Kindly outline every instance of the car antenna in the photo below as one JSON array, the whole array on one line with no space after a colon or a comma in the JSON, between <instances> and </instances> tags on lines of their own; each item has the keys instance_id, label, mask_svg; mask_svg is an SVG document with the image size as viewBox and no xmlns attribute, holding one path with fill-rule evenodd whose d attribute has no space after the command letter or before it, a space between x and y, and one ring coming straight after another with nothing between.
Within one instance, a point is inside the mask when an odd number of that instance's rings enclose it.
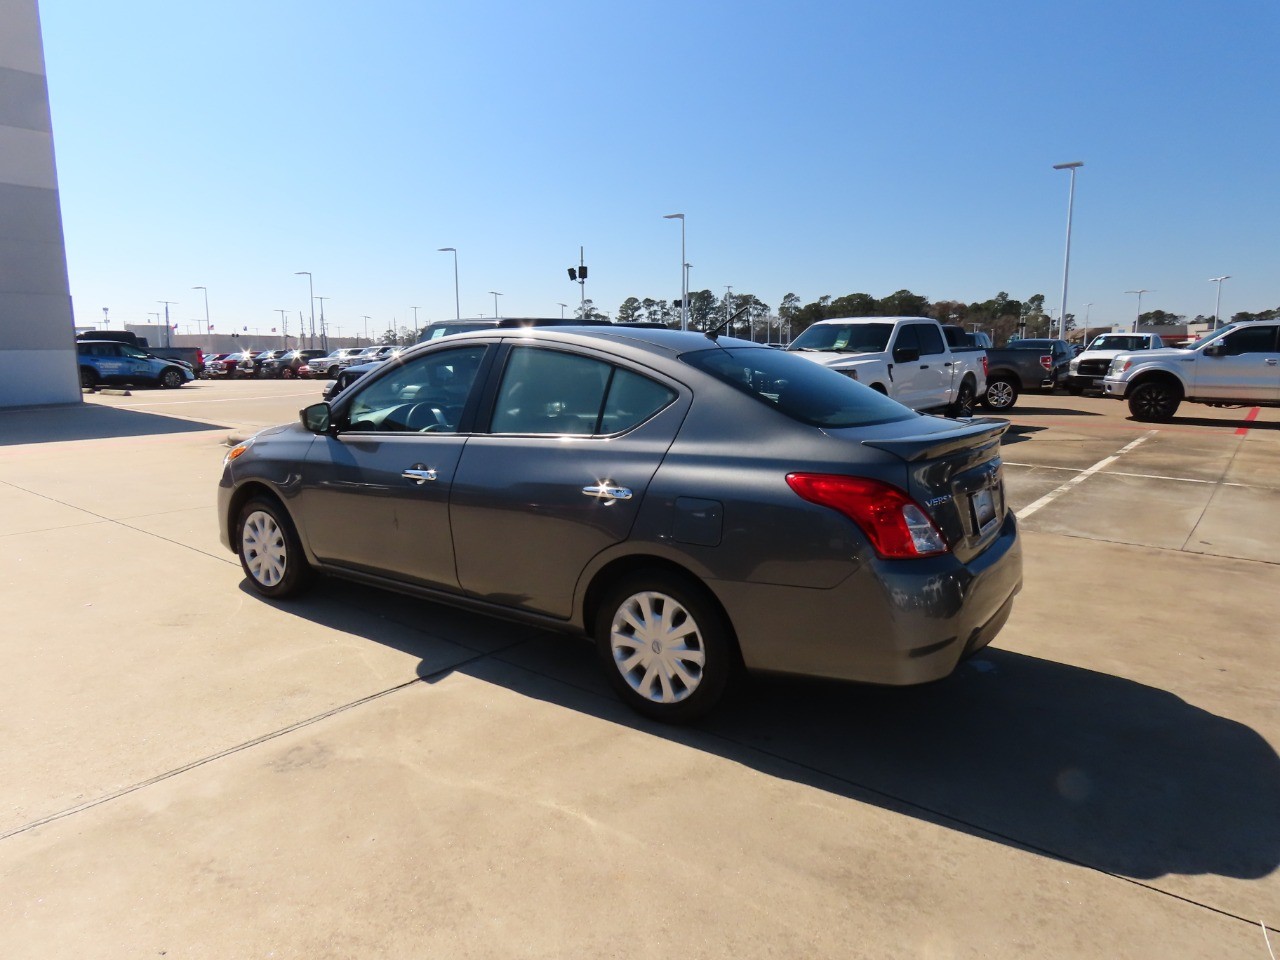
<instances>
[{"instance_id":1,"label":"car antenna","mask_svg":"<svg viewBox=\"0 0 1280 960\"><path fill-rule=\"evenodd\" d=\"M705 332L705 336L712 341L716 342L721 331L727 326L738 319L747 311L748 307L746 305L712 329Z\"/></svg>"}]
</instances>

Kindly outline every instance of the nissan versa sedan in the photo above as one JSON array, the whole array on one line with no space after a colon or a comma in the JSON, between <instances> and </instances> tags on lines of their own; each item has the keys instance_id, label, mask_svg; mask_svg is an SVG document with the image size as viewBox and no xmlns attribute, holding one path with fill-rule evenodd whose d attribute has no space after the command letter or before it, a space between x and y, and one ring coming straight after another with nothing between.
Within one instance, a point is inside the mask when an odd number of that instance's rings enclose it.
<instances>
[{"instance_id":1,"label":"nissan versa sedan","mask_svg":"<svg viewBox=\"0 0 1280 960\"><path fill-rule=\"evenodd\" d=\"M1001 630L1023 581L1016 523L1005 502L1000 455L1004 420L957 421L918 414L849 378L791 353L725 337L661 329L547 327L475 331L418 345L370 372L333 400L302 409L300 423L269 428L228 452L217 496L222 543L239 556L250 585L267 598L298 594L318 572L592 637L610 680L624 702L653 719L682 723L707 713L747 669L905 686L945 677Z\"/></svg>"}]
</instances>

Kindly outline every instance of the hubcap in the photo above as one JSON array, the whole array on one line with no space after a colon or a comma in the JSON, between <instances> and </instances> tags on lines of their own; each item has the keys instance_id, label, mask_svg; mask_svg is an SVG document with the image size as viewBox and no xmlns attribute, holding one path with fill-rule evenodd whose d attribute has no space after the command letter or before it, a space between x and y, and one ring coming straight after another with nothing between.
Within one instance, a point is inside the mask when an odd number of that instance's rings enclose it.
<instances>
[{"instance_id":1,"label":"hubcap","mask_svg":"<svg viewBox=\"0 0 1280 960\"><path fill-rule=\"evenodd\" d=\"M1009 405L1012 400L1012 389L1010 385L1003 381L998 381L990 385L988 392L988 400L991 405L997 408L1003 408Z\"/></svg>"},{"instance_id":2,"label":"hubcap","mask_svg":"<svg viewBox=\"0 0 1280 960\"><path fill-rule=\"evenodd\" d=\"M283 532L273 517L264 511L255 511L246 518L241 535L241 552L250 573L257 582L268 587L278 584L284 575L287 562L287 554Z\"/></svg>"},{"instance_id":3,"label":"hubcap","mask_svg":"<svg viewBox=\"0 0 1280 960\"><path fill-rule=\"evenodd\" d=\"M1172 406L1172 392L1164 388L1150 385L1139 394L1139 405L1147 415L1159 417L1167 415Z\"/></svg>"},{"instance_id":4,"label":"hubcap","mask_svg":"<svg viewBox=\"0 0 1280 960\"><path fill-rule=\"evenodd\" d=\"M647 591L631 596L620 605L614 615L611 627L611 650L616 667L631 688L638 694L651 702L665 704L677 703L691 696L702 680L705 656L702 638L696 623L686 608L669 596L658 592Z\"/></svg>"}]
</instances>

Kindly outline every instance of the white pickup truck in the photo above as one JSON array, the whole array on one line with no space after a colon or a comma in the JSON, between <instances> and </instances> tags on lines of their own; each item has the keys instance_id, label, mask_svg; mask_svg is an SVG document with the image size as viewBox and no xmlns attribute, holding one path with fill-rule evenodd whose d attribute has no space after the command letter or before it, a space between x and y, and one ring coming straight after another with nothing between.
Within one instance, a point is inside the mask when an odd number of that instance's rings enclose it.
<instances>
[{"instance_id":1,"label":"white pickup truck","mask_svg":"<svg viewBox=\"0 0 1280 960\"><path fill-rule=\"evenodd\" d=\"M919 317L859 317L830 319L813 323L786 348L811 360L826 365L918 411L943 411L950 417L971 417L974 403L986 390L985 351L979 348L955 349L949 347L941 326L935 319Z\"/></svg>"},{"instance_id":2,"label":"white pickup truck","mask_svg":"<svg viewBox=\"0 0 1280 960\"><path fill-rule=\"evenodd\" d=\"M1212 333L1186 348L1171 348L1119 354L1112 361L1103 385L1104 397L1127 400L1133 418L1144 421L1168 421L1183 401L1219 406L1280 406L1280 321L1255 321L1233 324Z\"/></svg>"},{"instance_id":3,"label":"white pickup truck","mask_svg":"<svg viewBox=\"0 0 1280 960\"><path fill-rule=\"evenodd\" d=\"M1082 352L1069 362L1069 372L1064 384L1069 393L1078 396L1086 390L1100 390L1112 360L1120 353L1159 349L1165 346L1160 336L1150 333L1107 333L1095 337Z\"/></svg>"}]
</instances>

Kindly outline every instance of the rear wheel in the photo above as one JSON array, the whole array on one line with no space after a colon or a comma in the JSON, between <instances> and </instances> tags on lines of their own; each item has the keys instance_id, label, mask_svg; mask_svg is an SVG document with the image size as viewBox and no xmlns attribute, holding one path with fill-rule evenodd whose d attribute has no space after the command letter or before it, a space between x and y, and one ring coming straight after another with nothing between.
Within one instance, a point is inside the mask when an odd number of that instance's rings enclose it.
<instances>
[{"instance_id":1,"label":"rear wheel","mask_svg":"<svg viewBox=\"0 0 1280 960\"><path fill-rule=\"evenodd\" d=\"M1019 394L1018 387L1013 381L1003 377L989 379L986 393L983 402L986 407L999 411L1011 409L1015 404Z\"/></svg>"},{"instance_id":2,"label":"rear wheel","mask_svg":"<svg viewBox=\"0 0 1280 960\"><path fill-rule=\"evenodd\" d=\"M263 596L281 598L301 592L309 582L312 572L303 552L296 530L288 514L278 502L265 497L253 497L243 506L237 520L237 551L244 571L252 587Z\"/></svg>"},{"instance_id":3,"label":"rear wheel","mask_svg":"<svg viewBox=\"0 0 1280 960\"><path fill-rule=\"evenodd\" d=\"M1139 384L1129 393L1128 404L1131 414L1136 419L1142 421L1166 421L1172 418L1182 399L1180 389L1172 383L1162 380L1153 380Z\"/></svg>"},{"instance_id":4,"label":"rear wheel","mask_svg":"<svg viewBox=\"0 0 1280 960\"><path fill-rule=\"evenodd\" d=\"M615 691L626 704L643 715L662 722L685 723L705 715L721 700L740 665L731 627L716 603L695 583L665 571L655 570L630 574L608 591L601 604L595 622L595 635L599 653Z\"/></svg>"}]
</instances>

